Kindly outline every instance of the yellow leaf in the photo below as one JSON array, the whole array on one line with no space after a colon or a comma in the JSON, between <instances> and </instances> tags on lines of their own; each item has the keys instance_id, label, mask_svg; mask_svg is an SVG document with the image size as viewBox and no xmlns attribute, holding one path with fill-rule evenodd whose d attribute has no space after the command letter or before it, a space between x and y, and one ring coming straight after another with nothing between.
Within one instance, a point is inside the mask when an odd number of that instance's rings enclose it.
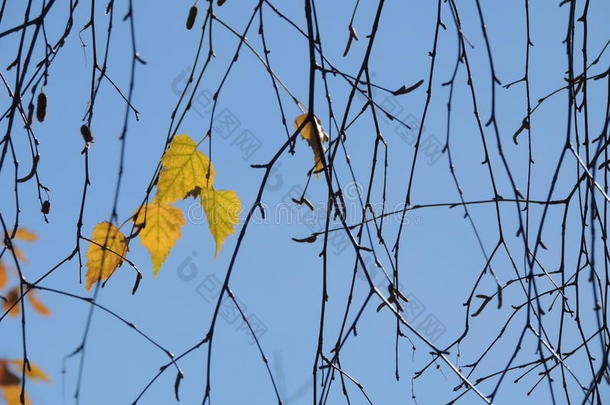
<instances>
[{"instance_id":1,"label":"yellow leaf","mask_svg":"<svg viewBox=\"0 0 610 405\"><path fill-rule=\"evenodd\" d=\"M95 225L91 239L94 243L90 242L86 253L87 259L86 289L89 290L93 284L100 280L109 278L115 269L121 265L126 252L128 248L125 237L117 227L106 221Z\"/></svg>"},{"instance_id":2,"label":"yellow leaf","mask_svg":"<svg viewBox=\"0 0 610 405\"><path fill-rule=\"evenodd\" d=\"M35 294L34 291L30 291L27 295L27 298L30 303L39 314L44 315L46 316L51 315L51 310L40 300L38 298Z\"/></svg>"},{"instance_id":3,"label":"yellow leaf","mask_svg":"<svg viewBox=\"0 0 610 405\"><path fill-rule=\"evenodd\" d=\"M329 141L328 135L321 126L321 122L317 116L314 116L317 132L318 139L320 140L319 144L323 147L321 151L316 140L316 132L313 127L311 122L306 123L300 131L302 138L306 140L308 145L313 149L315 166L314 171L317 177L319 177L320 172L325 168L322 160L322 153L324 153L324 143ZM298 115L294 121L295 129L298 129L303 123L307 117L307 114Z\"/></svg>"},{"instance_id":4,"label":"yellow leaf","mask_svg":"<svg viewBox=\"0 0 610 405\"><path fill-rule=\"evenodd\" d=\"M153 202L142 207L137 217L134 221L139 225L146 224L139 234L141 243L149 250L152 260L154 274L156 276L161 266L169 254L177 239L181 237L181 228L185 222L184 215L180 209L172 205L158 202Z\"/></svg>"},{"instance_id":5,"label":"yellow leaf","mask_svg":"<svg viewBox=\"0 0 610 405\"><path fill-rule=\"evenodd\" d=\"M0 289L1 289L5 287L8 280L8 277L6 268L3 262L0 259Z\"/></svg>"},{"instance_id":6,"label":"yellow leaf","mask_svg":"<svg viewBox=\"0 0 610 405\"><path fill-rule=\"evenodd\" d=\"M216 242L215 256L218 254L224 241L228 235L234 233L234 225L238 223L239 217L239 213L241 210L241 202L235 191L229 190L216 190L212 188L206 188L201 191L201 202L207 217L210 231Z\"/></svg>"},{"instance_id":7,"label":"yellow leaf","mask_svg":"<svg viewBox=\"0 0 610 405\"><path fill-rule=\"evenodd\" d=\"M194 140L185 134L179 134L173 139L168 149L161 159L162 165L157 185L157 193L155 197L155 201L163 203L167 203L182 199L189 193L197 187L202 188L212 187L215 174L213 166L206 155L196 149L197 145Z\"/></svg>"},{"instance_id":8,"label":"yellow leaf","mask_svg":"<svg viewBox=\"0 0 610 405\"><path fill-rule=\"evenodd\" d=\"M21 403L20 399L21 389L21 385L9 385L1 387L3 392L4 399L7 405L20 405ZM26 393L24 393L24 405L30 405L31 403Z\"/></svg>"},{"instance_id":9,"label":"yellow leaf","mask_svg":"<svg viewBox=\"0 0 610 405\"><path fill-rule=\"evenodd\" d=\"M41 380L46 382L50 382L49 376L38 366L33 363L34 362L29 361L29 370L26 364L26 374L29 378L37 380ZM10 359L12 360L7 360L18 368L13 371L21 372L23 365L24 361L20 359Z\"/></svg>"}]
</instances>

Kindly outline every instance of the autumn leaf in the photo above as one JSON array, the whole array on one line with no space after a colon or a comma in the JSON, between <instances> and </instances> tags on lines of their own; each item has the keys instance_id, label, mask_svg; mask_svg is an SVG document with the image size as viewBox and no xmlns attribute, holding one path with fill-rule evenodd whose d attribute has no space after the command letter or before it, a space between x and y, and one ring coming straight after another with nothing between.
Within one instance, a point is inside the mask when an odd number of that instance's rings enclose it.
<instances>
[{"instance_id":1,"label":"autumn leaf","mask_svg":"<svg viewBox=\"0 0 610 405\"><path fill-rule=\"evenodd\" d=\"M34 241L38 239L38 236L33 232L32 232L25 228L21 227L19 227L16 232L14 238L15 238L27 241Z\"/></svg>"},{"instance_id":2,"label":"autumn leaf","mask_svg":"<svg viewBox=\"0 0 610 405\"><path fill-rule=\"evenodd\" d=\"M1 387L3 392L4 399L7 405L21 405L20 395L21 393L21 385L10 385ZM24 405L30 405L31 403L27 393L24 393Z\"/></svg>"},{"instance_id":3,"label":"autumn leaf","mask_svg":"<svg viewBox=\"0 0 610 405\"><path fill-rule=\"evenodd\" d=\"M207 217L210 231L216 242L215 256L218 254L224 241L228 235L234 233L234 225L238 223L239 217L239 213L241 210L241 202L235 191L229 190L216 190L212 188L206 188L201 190L201 202Z\"/></svg>"},{"instance_id":4,"label":"autumn leaf","mask_svg":"<svg viewBox=\"0 0 610 405\"><path fill-rule=\"evenodd\" d=\"M36 380L41 380L46 382L50 382L49 376L38 366L32 362L28 360L29 368L26 364L26 375L30 378ZM16 371L21 372L23 365L24 361L20 359L8 359L6 361L12 364L16 367Z\"/></svg>"},{"instance_id":5,"label":"autumn leaf","mask_svg":"<svg viewBox=\"0 0 610 405\"><path fill-rule=\"evenodd\" d=\"M206 155L196 149L197 145L194 140L185 134L180 134L173 139L168 149L163 156L161 160L162 166L157 185L157 193L155 197L155 202L168 203L187 197L185 196L197 187L202 188L212 187L214 180L215 172L213 167Z\"/></svg>"},{"instance_id":6,"label":"autumn leaf","mask_svg":"<svg viewBox=\"0 0 610 405\"><path fill-rule=\"evenodd\" d=\"M20 294L19 287L15 287L9 291L5 297L5 301L3 301L3 307L4 311L10 310L8 314L11 316L16 316L20 313L20 309L19 305L13 305L18 301Z\"/></svg>"},{"instance_id":7,"label":"autumn leaf","mask_svg":"<svg viewBox=\"0 0 610 405\"><path fill-rule=\"evenodd\" d=\"M32 306L39 314L44 315L46 316L51 315L51 310L40 300L39 300L34 291L30 291L26 296L28 300Z\"/></svg>"},{"instance_id":8,"label":"autumn leaf","mask_svg":"<svg viewBox=\"0 0 610 405\"><path fill-rule=\"evenodd\" d=\"M317 177L324 168L322 157L322 153L324 152L324 143L329 141L328 135L321 126L321 122L317 116L314 116L314 120L316 125L318 139L320 140L319 144L323 147L321 151L316 140L316 132L311 122L306 123L300 131L301 137L306 140L308 145L313 149L315 166L314 171ZM302 114L297 116L294 122L295 129L298 129L306 119L308 114Z\"/></svg>"},{"instance_id":9,"label":"autumn leaf","mask_svg":"<svg viewBox=\"0 0 610 405\"><path fill-rule=\"evenodd\" d=\"M138 225L145 225L139 234L141 243L148 249L151 254L154 274L156 276L161 266L169 254L177 239L181 237L181 228L185 222L184 215L180 209L172 205L158 202L143 205L134 221Z\"/></svg>"},{"instance_id":10,"label":"autumn leaf","mask_svg":"<svg viewBox=\"0 0 610 405\"><path fill-rule=\"evenodd\" d=\"M95 225L91 239L94 243L90 242L86 253L87 259L86 289L89 290L93 284L100 280L107 279L113 273L115 269L121 265L128 248L125 237L117 227L106 221Z\"/></svg>"},{"instance_id":11,"label":"autumn leaf","mask_svg":"<svg viewBox=\"0 0 610 405\"><path fill-rule=\"evenodd\" d=\"M8 279L7 269L6 268L3 262L3 261L0 260L0 289L4 288L6 286Z\"/></svg>"},{"instance_id":12,"label":"autumn leaf","mask_svg":"<svg viewBox=\"0 0 610 405\"><path fill-rule=\"evenodd\" d=\"M17 303L19 298L21 294L19 286L17 286L8 291L6 297L6 301L3 302L3 308L5 311L10 309L9 314L11 316L15 316L21 314L21 309L20 305L16 305L11 308L11 306ZM33 307L39 314L47 316L51 314L51 310L38 299L35 295L34 291L29 291L26 296L27 299Z\"/></svg>"},{"instance_id":13,"label":"autumn leaf","mask_svg":"<svg viewBox=\"0 0 610 405\"><path fill-rule=\"evenodd\" d=\"M32 232L25 228L19 227L15 233L14 237L12 238L13 242L16 239L30 242L38 239L37 235L33 232ZM21 249L12 242L11 244L16 257L23 262L27 262L27 259Z\"/></svg>"},{"instance_id":14,"label":"autumn leaf","mask_svg":"<svg viewBox=\"0 0 610 405\"><path fill-rule=\"evenodd\" d=\"M0 388L3 392L4 399L7 405L21 405L20 394L21 396L21 379L17 375L21 375L24 365L24 361L20 359L0 359ZM33 380L39 380L47 382L51 381L48 376L40 367L29 361L25 368L25 375ZM26 392L24 392L24 404L29 405L31 402Z\"/></svg>"}]
</instances>

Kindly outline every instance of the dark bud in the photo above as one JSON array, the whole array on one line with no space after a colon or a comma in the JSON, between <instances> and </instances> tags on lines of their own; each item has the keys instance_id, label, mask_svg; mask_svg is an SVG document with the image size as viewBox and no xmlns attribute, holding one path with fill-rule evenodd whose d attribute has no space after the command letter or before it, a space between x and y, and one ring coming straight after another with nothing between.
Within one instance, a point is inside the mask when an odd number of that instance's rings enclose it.
<instances>
[{"instance_id":1,"label":"dark bud","mask_svg":"<svg viewBox=\"0 0 610 405\"><path fill-rule=\"evenodd\" d=\"M176 377L174 386L175 396L177 401L181 400L180 399L179 396L179 391L180 383L183 378L184 377L182 372L180 371L179 371Z\"/></svg>"},{"instance_id":2,"label":"dark bud","mask_svg":"<svg viewBox=\"0 0 610 405\"><path fill-rule=\"evenodd\" d=\"M198 10L196 6L192 6L189 11L189 12L186 23L186 29L191 30L194 24L197 14Z\"/></svg>"},{"instance_id":3,"label":"dark bud","mask_svg":"<svg viewBox=\"0 0 610 405\"><path fill-rule=\"evenodd\" d=\"M301 243L312 243L316 241L317 237L317 235L315 234L313 234L308 237L304 238L292 238L293 241Z\"/></svg>"},{"instance_id":4,"label":"dark bud","mask_svg":"<svg viewBox=\"0 0 610 405\"><path fill-rule=\"evenodd\" d=\"M218 6L222 6L225 2L227 0L218 0L217 3Z\"/></svg>"},{"instance_id":5,"label":"dark bud","mask_svg":"<svg viewBox=\"0 0 610 405\"><path fill-rule=\"evenodd\" d=\"M47 98L45 92L40 92L42 93L39 93L37 98L36 115L38 121L40 122L44 121L46 115L47 105Z\"/></svg>"},{"instance_id":6,"label":"dark bud","mask_svg":"<svg viewBox=\"0 0 610 405\"><path fill-rule=\"evenodd\" d=\"M411 86L407 87L403 85L398 89L391 93L395 96L403 94L406 94L413 91L419 87L424 83L424 80L419 80L418 82Z\"/></svg>"},{"instance_id":7,"label":"dark bud","mask_svg":"<svg viewBox=\"0 0 610 405\"><path fill-rule=\"evenodd\" d=\"M48 200L44 200L42 204L41 211L44 215L48 215L50 211L50 203Z\"/></svg>"},{"instance_id":8,"label":"dark bud","mask_svg":"<svg viewBox=\"0 0 610 405\"><path fill-rule=\"evenodd\" d=\"M515 144L518 144L517 136L518 138L518 136L522 131L530 128L529 123L529 121L527 117L525 117L522 122L521 126L519 128L513 135L513 140Z\"/></svg>"},{"instance_id":9,"label":"dark bud","mask_svg":"<svg viewBox=\"0 0 610 405\"><path fill-rule=\"evenodd\" d=\"M31 125L34 111L34 105L30 102L28 105L28 109L27 120L28 126Z\"/></svg>"},{"instance_id":10,"label":"dark bud","mask_svg":"<svg viewBox=\"0 0 610 405\"><path fill-rule=\"evenodd\" d=\"M83 124L80 129L81 134L86 144L90 144L94 142L94 139L91 132L89 128L86 124Z\"/></svg>"}]
</instances>

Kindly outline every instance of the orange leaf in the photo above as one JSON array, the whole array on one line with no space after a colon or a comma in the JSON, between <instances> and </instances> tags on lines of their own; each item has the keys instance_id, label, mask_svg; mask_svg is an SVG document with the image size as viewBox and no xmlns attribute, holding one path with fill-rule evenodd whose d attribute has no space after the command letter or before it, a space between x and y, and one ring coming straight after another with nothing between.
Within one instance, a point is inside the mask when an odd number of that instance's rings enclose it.
<instances>
[{"instance_id":1,"label":"orange leaf","mask_svg":"<svg viewBox=\"0 0 610 405\"><path fill-rule=\"evenodd\" d=\"M10 385L2 387L4 399L7 405L21 405L20 395L21 393L21 385ZM31 403L26 393L24 393L24 405L30 405Z\"/></svg>"},{"instance_id":2,"label":"orange leaf","mask_svg":"<svg viewBox=\"0 0 610 405\"><path fill-rule=\"evenodd\" d=\"M51 310L41 301L38 299L34 293L34 291L30 291L27 295L28 300L33 307L39 314L47 316L51 314Z\"/></svg>"},{"instance_id":3,"label":"orange leaf","mask_svg":"<svg viewBox=\"0 0 610 405\"><path fill-rule=\"evenodd\" d=\"M3 302L3 308L5 311L10 309L12 305L16 303L20 295L19 287L15 287L9 291L5 297L6 301ZM15 304L9 312L9 315L13 316L17 316L20 312L20 306Z\"/></svg>"},{"instance_id":4,"label":"orange leaf","mask_svg":"<svg viewBox=\"0 0 610 405\"><path fill-rule=\"evenodd\" d=\"M26 241L33 241L37 240L38 236L34 233L25 228L19 227L15 233L13 239L18 239ZM13 251L15 255L18 259L22 261L27 262L26 258L22 251L14 244L12 244Z\"/></svg>"},{"instance_id":5,"label":"orange leaf","mask_svg":"<svg viewBox=\"0 0 610 405\"><path fill-rule=\"evenodd\" d=\"M34 241L38 239L38 238L37 234L23 227L19 227L16 232L14 238L19 239L26 241Z\"/></svg>"},{"instance_id":6,"label":"orange leaf","mask_svg":"<svg viewBox=\"0 0 610 405\"><path fill-rule=\"evenodd\" d=\"M29 368L26 365L26 375L30 378L36 380L36 379L44 381L49 383L50 379L49 376L38 366L30 361L28 362ZM18 370L21 371L22 370L24 361L20 359L11 359L7 361L18 367Z\"/></svg>"},{"instance_id":7,"label":"orange leaf","mask_svg":"<svg viewBox=\"0 0 610 405\"><path fill-rule=\"evenodd\" d=\"M34 291L30 291L26 296L26 297L30 303L39 314L44 315L51 315L51 310L45 305L34 295ZM18 285L10 290L5 297L7 299L3 303L3 307L4 311L9 310L13 304L17 303L20 296L20 290ZM9 315L16 316L20 314L20 304L13 306L10 310Z\"/></svg>"},{"instance_id":8,"label":"orange leaf","mask_svg":"<svg viewBox=\"0 0 610 405\"><path fill-rule=\"evenodd\" d=\"M8 277L6 268L3 262L0 259L0 289L1 289L5 287L8 280Z\"/></svg>"},{"instance_id":9,"label":"orange leaf","mask_svg":"<svg viewBox=\"0 0 610 405\"><path fill-rule=\"evenodd\" d=\"M13 244L13 250L17 259L23 262L27 263L28 261L25 255L20 248Z\"/></svg>"}]
</instances>

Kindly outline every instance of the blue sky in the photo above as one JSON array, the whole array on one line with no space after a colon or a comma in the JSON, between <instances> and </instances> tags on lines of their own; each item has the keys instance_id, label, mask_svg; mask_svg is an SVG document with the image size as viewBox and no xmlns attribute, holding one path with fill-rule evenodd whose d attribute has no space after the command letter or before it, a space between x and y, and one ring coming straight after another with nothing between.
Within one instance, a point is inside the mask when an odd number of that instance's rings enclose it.
<instances>
[{"instance_id":1,"label":"blue sky","mask_svg":"<svg viewBox=\"0 0 610 405\"><path fill-rule=\"evenodd\" d=\"M261 342L287 405L311 403L311 370L316 349L321 288L321 241L300 244L291 241L322 229L326 192L324 179L313 179L307 195L317 208L313 213L290 202L304 189L312 157L306 143L298 139L295 156L282 155L263 195L268 218L255 218L237 258L231 286L260 333ZM80 4L75 15L75 29L50 70L48 119L34 128L41 142L40 180L51 189L52 207L48 225L43 222L32 181L21 187L21 224L39 234L39 240L23 247L30 261L24 268L28 279L36 279L72 251L83 181L82 141L78 130L87 105L91 63L90 32L77 33L86 22L90 4ZM187 225L158 276L153 278L148 252L135 240L127 256L145 273L138 292L132 297L133 272L124 264L101 291L98 302L121 315L174 353L181 353L207 333L218 287L235 246L236 235L230 236L217 257L200 208L191 199L177 204L187 212ZM127 141L124 181L119 200L119 221L127 220L142 199L164 147L171 112L192 62L204 14L201 9L194 29L188 32L183 25L191 2L134 2L138 51L147 64L137 66L133 103L142 116L136 123L131 116ZM401 283L410 302L404 317L441 348L459 336L464 324L464 301L486 261L461 208L440 208L411 210L401 244ZM230 125L215 124L212 143L217 187L236 190L246 208L252 205L263 173L249 165L266 163L286 139L269 76L254 54L244 47L220 95L217 114L230 120ZM131 403L166 360L164 354L116 319L96 310L86 348L81 404ZM343 367L362 383L375 404L411 403L411 375L430 360L429 349L411 335L418 349L412 352L409 340L401 339L400 382L393 381L395 320L389 311L374 312L378 302L372 302L342 353ZM386 2L371 59L373 81L392 90L427 78L437 2ZM80 344L89 307L86 303L50 293L38 294L55 312L50 318L30 314L27 325L29 357L51 374L52 384L28 384L33 403L73 403L79 357L69 359L62 377L62 359ZM457 37L447 4L443 4L443 20L448 30L441 30L430 107L422 135L431 145L430 154L418 160L412 204L457 202L459 198L448 169L447 155L436 152L445 141L448 87L440 85L450 78L457 53ZM215 404L274 403L275 397L259 354L236 314L229 311L220 318L213 347L212 398ZM119 138L125 107L119 95L106 81L100 90L92 125L95 142L90 149L91 184L84 217L85 234L110 215L119 160ZM530 78L532 102L564 85L566 62L564 39L569 6L558 7L556 2L531 2L532 54ZM493 198L483 157L463 65L456 78L451 138L453 154L466 201ZM523 2L484 2L483 7L498 76L504 85L523 76L525 47ZM339 68L355 76L362 59L376 4L362 1L354 25L361 38L343 58L352 2L318 2L317 11L326 56ZM307 103L309 66L307 40L266 7L263 16L273 70L302 102ZM532 199L544 199L565 137L566 92L548 99L532 118L534 160ZM208 129L210 99L235 52L239 40L216 22L214 26L214 58L196 94L195 103L179 131L200 140ZM358 194L368 183L375 132L369 115L350 127L346 142L357 180L352 181L343 157L336 168L345 190L349 224L359 222ZM513 144L512 137L526 111L523 85L498 91L496 107L503 145L518 185L523 191L527 176L527 142ZM413 157L414 133L383 117L380 126L388 145L388 210L401 209ZM355 253L338 232L330 241L328 314L326 345L336 339L351 277ZM473 47L468 49L482 118L486 121L490 112L489 66L474 2L459 2L464 32ZM448 357L461 365L470 363L493 338L511 311L507 304L499 311L493 302L474 323L469 337ZM429 370L412 384L419 404L445 403L454 397L457 379L446 366ZM120 1L114 27L108 75L123 89L127 89L130 55L128 24L120 20L127 7ZM414 92L394 98L378 91L376 101L409 124L420 125L427 82ZM180 390L183 403L201 402L207 349L202 347L179 363L186 374ZM549 403L548 387L541 385L526 400L521 397L536 382L536 374L516 385L512 373L498 394L496 404ZM597 56L609 37L610 4L592 0L589 12L589 54ZM79 263L73 259L44 281L45 286L85 296L89 294L79 282ZM518 315L512 328L501 339L502 346L481 365L481 375L504 368L525 319ZM228 1L214 12L241 33L257 1ZM0 357L20 357L21 350L19 319L12 317L0 323ZM470 209L488 252L496 245L498 236L492 204ZM552 208L544 240L550 250L539 255L550 269L558 265L561 210ZM175 371L164 372L138 403L142 404L172 404ZM518 238L514 204L502 208L506 236L522 268L523 250ZM494 134L488 126L484 134L490 142L501 195L512 198L510 185L498 158ZM11 174L2 172L0 209L12 221L14 217ZM350 87L339 76L329 77L335 110L343 112ZM278 8L304 29L305 23L302 2L276 2ZM49 16L48 35L55 38L63 27L67 5L58 6ZM22 5L9 2L0 32L22 19ZM515 275L505 254L494 261L494 269L504 283ZM590 106L591 133L599 134L605 106L603 102ZM334 138L321 85L315 99L323 125ZM17 47L17 36L1 41L2 66L8 65ZM590 99L604 101L604 82L590 84ZM535 358L535 341L529 336L519 361ZM256 50L263 51L256 21L247 36ZM385 232L392 243L398 226L398 216L388 218ZM561 197L573 182L572 165L556 191ZM368 291L365 280L357 278L355 300L361 303ZM516 288L506 293L506 303L521 304L524 294ZM288 120L301 113L282 92ZM98 36L103 37L107 18L98 4ZM571 368L587 376L586 362L575 356ZM493 293L495 288L491 278L485 277L478 293ZM336 381L328 403L341 403L340 384ZM381 176L373 190L375 204L381 203ZM350 389L355 404L365 403L358 390ZM17 141L27 168L27 143ZM537 226L542 210L531 208L532 221ZM609 61L606 53L594 73L602 72ZM466 394L461 403L480 403L473 394ZM568 263L575 263L576 246L568 254ZM569 234L568 242L575 246L580 235ZM578 343L578 337L569 332L565 340ZM494 385L480 387L487 393Z\"/></svg>"}]
</instances>

